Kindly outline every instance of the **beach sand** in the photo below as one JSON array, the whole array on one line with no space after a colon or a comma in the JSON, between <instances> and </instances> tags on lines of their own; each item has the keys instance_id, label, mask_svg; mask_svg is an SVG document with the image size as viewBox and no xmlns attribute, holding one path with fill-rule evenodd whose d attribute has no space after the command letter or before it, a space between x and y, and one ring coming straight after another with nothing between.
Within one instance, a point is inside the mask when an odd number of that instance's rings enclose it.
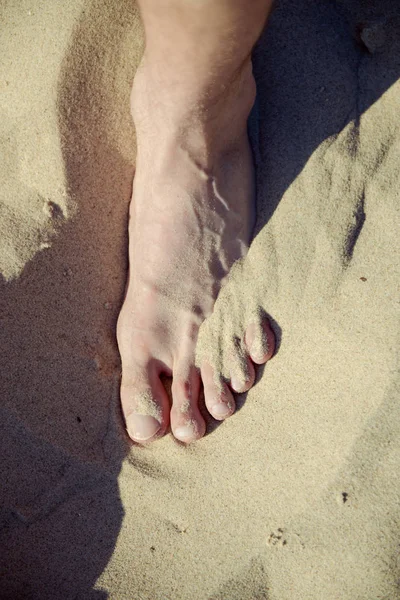
<instances>
[{"instance_id":1,"label":"beach sand","mask_svg":"<svg viewBox=\"0 0 400 600\"><path fill-rule=\"evenodd\" d=\"M131 446L124 433L118 394L120 367L114 332L127 272L127 213L135 164L135 136L129 113L130 85L144 45L138 11L130 1L90 0L8 0L1 5L0 152L0 356L0 599L5 600L111 599L120 600L394 600L400 598L399 525L400 412L398 363L400 235L400 10L395 2L281 1L253 55L259 95L250 130L257 162L258 211L256 233L246 260L235 267L200 335L200 348L223 359L227 332L239 332L248 317L260 308L270 315L280 344L274 359L259 371L256 386L238 399L238 412L221 425L208 418L208 435L188 448L168 436L148 447Z\"/></svg>"}]
</instances>

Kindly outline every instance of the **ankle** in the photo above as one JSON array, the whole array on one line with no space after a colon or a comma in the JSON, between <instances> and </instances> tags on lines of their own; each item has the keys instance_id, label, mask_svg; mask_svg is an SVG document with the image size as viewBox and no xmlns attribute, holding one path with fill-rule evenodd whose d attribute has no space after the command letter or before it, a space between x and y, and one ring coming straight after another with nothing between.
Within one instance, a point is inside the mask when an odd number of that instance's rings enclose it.
<instances>
[{"instance_id":1,"label":"ankle","mask_svg":"<svg viewBox=\"0 0 400 600\"><path fill-rule=\"evenodd\" d=\"M255 100L256 90L250 57L234 74L201 78L194 74L184 77L168 68L162 69L159 61L151 60L145 55L136 73L132 89L131 100L132 113L138 137L146 137L155 131L169 130L171 134L175 131L177 135L199 135L224 145L241 137L246 130L248 117Z\"/></svg>"}]
</instances>

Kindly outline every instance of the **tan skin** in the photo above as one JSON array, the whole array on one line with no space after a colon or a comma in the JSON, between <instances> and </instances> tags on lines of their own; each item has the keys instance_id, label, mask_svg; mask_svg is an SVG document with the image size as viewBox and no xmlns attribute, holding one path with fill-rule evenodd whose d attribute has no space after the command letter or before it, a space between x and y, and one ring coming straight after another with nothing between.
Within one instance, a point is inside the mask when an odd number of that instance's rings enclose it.
<instances>
[{"instance_id":1,"label":"tan skin","mask_svg":"<svg viewBox=\"0 0 400 600\"><path fill-rule=\"evenodd\" d=\"M121 401L128 433L135 442L148 443L163 435L169 426L177 439L189 443L205 435L205 422L198 409L199 390L203 383L207 409L214 418L222 420L233 414L235 407L233 392L245 392L254 384L255 366L270 359L274 350L274 336L268 321L252 322L243 334L243 346L247 353L241 370L228 383L205 362L199 370L195 365L195 353L198 330L203 320L211 313L219 290L233 262L244 255L250 241L254 206L254 176L251 151L247 133L247 119L255 99L255 82L252 74L251 51L261 32L271 8L272 0L139 0L146 37L146 50L134 80L131 99L138 149L129 226L129 249L130 269L125 300L118 320L117 335L122 361ZM171 407L160 379L162 372L173 377Z\"/></svg>"}]
</instances>

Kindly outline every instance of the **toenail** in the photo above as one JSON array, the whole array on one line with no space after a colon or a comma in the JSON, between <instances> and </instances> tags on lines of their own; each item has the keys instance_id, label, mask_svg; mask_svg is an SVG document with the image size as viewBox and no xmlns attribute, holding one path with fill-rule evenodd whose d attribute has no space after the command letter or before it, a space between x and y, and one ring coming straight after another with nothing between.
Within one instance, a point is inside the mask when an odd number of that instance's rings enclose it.
<instances>
[{"instance_id":1,"label":"toenail","mask_svg":"<svg viewBox=\"0 0 400 600\"><path fill-rule=\"evenodd\" d=\"M189 438L193 438L194 434L193 430L191 427L185 426L181 426L176 429L174 433L175 437L184 440Z\"/></svg>"},{"instance_id":2,"label":"toenail","mask_svg":"<svg viewBox=\"0 0 400 600\"><path fill-rule=\"evenodd\" d=\"M238 392L238 391L242 390L245 386L244 382L234 377L232 377L231 380L231 384L233 389ZM218 405L216 406L220 406L222 405Z\"/></svg>"},{"instance_id":3,"label":"toenail","mask_svg":"<svg viewBox=\"0 0 400 600\"><path fill-rule=\"evenodd\" d=\"M268 341L263 337L259 338L256 338L253 342L251 346L251 355L254 359L262 361L267 354L268 354L269 350L268 345Z\"/></svg>"},{"instance_id":4,"label":"toenail","mask_svg":"<svg viewBox=\"0 0 400 600\"><path fill-rule=\"evenodd\" d=\"M212 414L218 417L224 417L228 416L231 412L231 411L227 405L223 403L219 403L215 405L214 405L212 409Z\"/></svg>"},{"instance_id":5,"label":"toenail","mask_svg":"<svg viewBox=\"0 0 400 600\"><path fill-rule=\"evenodd\" d=\"M151 416L134 413L135 414L131 414L127 420L127 429L131 437L137 440L145 441L153 437L161 428L161 424L155 418Z\"/></svg>"}]
</instances>

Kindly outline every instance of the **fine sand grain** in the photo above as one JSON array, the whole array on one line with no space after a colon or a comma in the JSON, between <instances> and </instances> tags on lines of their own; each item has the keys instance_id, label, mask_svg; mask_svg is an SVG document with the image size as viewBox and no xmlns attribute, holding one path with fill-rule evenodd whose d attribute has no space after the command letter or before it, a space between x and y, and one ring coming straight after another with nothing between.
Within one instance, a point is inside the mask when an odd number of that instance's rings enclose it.
<instances>
[{"instance_id":1,"label":"fine sand grain","mask_svg":"<svg viewBox=\"0 0 400 600\"><path fill-rule=\"evenodd\" d=\"M239 335L253 314L263 310L270 315L279 341L276 357L258 372L256 387L238 399L237 413L222 425L208 419L208 436L186 448L169 435L147 448L129 447L122 425L118 394L120 365L114 337L127 269L127 213L135 161L135 138L129 112L130 85L144 45L138 12L131 1L92 0L7 0L1 4L0 107L0 362L0 598L6 600L132 600L396 600L400 597L399 528L400 407L398 362L400 235L400 10L397 2L280 1L253 56L259 96L250 131L257 161L258 214L255 239L245 260L236 265L200 335L199 352L212 356L226 372L232 335Z\"/></svg>"}]
</instances>

